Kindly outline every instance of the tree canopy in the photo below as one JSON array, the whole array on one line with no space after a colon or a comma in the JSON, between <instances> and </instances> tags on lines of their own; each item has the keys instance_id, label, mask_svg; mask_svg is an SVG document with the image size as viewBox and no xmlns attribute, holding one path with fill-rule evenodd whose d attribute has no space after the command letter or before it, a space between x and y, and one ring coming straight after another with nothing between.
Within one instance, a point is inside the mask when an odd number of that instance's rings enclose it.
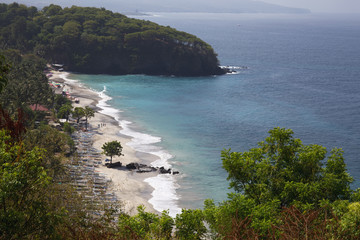
<instances>
[{"instance_id":1,"label":"tree canopy","mask_svg":"<svg viewBox=\"0 0 360 240\"><path fill-rule=\"evenodd\" d=\"M75 107L72 113L72 115L75 119L76 117L77 123L79 123L80 119L85 116L85 113L84 108L80 107Z\"/></svg>"},{"instance_id":2,"label":"tree canopy","mask_svg":"<svg viewBox=\"0 0 360 240\"><path fill-rule=\"evenodd\" d=\"M50 180L45 170L40 164L43 156L43 151L36 147L30 151L23 151L17 143L12 146L5 143L11 139L6 135L4 130L0 130L0 175L1 179L0 184L0 238L11 239L11 236L20 239L26 236L39 232L39 229L43 230L44 237L47 234L45 225L49 224L50 229L55 216L48 211L46 200L42 196L46 188L49 184Z\"/></svg>"},{"instance_id":3,"label":"tree canopy","mask_svg":"<svg viewBox=\"0 0 360 240\"><path fill-rule=\"evenodd\" d=\"M4 88L7 84L8 80L7 78L7 74L10 69L10 67L9 65L5 63L5 59L4 56L0 55L0 94Z\"/></svg>"},{"instance_id":4,"label":"tree canopy","mask_svg":"<svg viewBox=\"0 0 360 240\"><path fill-rule=\"evenodd\" d=\"M85 118L85 126L87 130L88 124L88 119L91 119L89 118L94 117L95 113L95 111L91 108L88 106L86 106L83 110L83 115Z\"/></svg>"},{"instance_id":5,"label":"tree canopy","mask_svg":"<svg viewBox=\"0 0 360 240\"><path fill-rule=\"evenodd\" d=\"M107 142L103 144L102 149L103 149L103 153L107 156L110 156L110 163L112 163L112 157L116 155L119 156L124 155L120 152L122 152L122 147L120 142L118 141L110 141L112 142Z\"/></svg>"},{"instance_id":6,"label":"tree canopy","mask_svg":"<svg viewBox=\"0 0 360 240\"><path fill-rule=\"evenodd\" d=\"M223 70L219 68L217 57L210 45L193 35L168 27L164 27L149 21L131 19L121 14L112 12L101 8L79 7L63 8L52 4L39 11L33 7L28 7L14 3L8 5L0 4L0 47L5 48L13 48L18 49L23 53L33 53L44 58L49 62L65 64L67 70L88 73L129 74L138 73L158 75L186 75L191 76L223 74Z\"/></svg>"},{"instance_id":7,"label":"tree canopy","mask_svg":"<svg viewBox=\"0 0 360 240\"><path fill-rule=\"evenodd\" d=\"M72 110L72 106L70 104L66 104L60 107L59 111L57 115L59 119L60 118L66 119L67 122L69 119L70 114L71 116Z\"/></svg>"},{"instance_id":8,"label":"tree canopy","mask_svg":"<svg viewBox=\"0 0 360 240\"><path fill-rule=\"evenodd\" d=\"M225 169L229 174L230 185L236 192L240 192L253 199L258 203L262 203L273 200L278 200L281 206L290 206L296 203L318 205L320 200L325 199L332 201L344 199L349 199L351 191L350 184L353 180L346 171L342 149L333 149L328 157L326 162L323 162L327 153L326 148L315 144L309 145L303 145L300 139L292 137L293 131L289 129L276 128L269 131L270 136L260 143L258 148L253 148L246 152L230 152L230 150L226 150L222 152L223 165Z\"/></svg>"},{"instance_id":9,"label":"tree canopy","mask_svg":"<svg viewBox=\"0 0 360 240\"><path fill-rule=\"evenodd\" d=\"M42 59L31 54L21 55L19 51L15 50L8 50L2 52L6 59L5 65L11 65L11 68L6 70L7 71L2 70L2 73L7 80L7 84L0 96L0 104L11 113L14 113L19 107L23 109L33 104L41 104L49 108L52 105L53 97L52 91L48 84L48 80L43 72L45 63Z\"/></svg>"},{"instance_id":10,"label":"tree canopy","mask_svg":"<svg viewBox=\"0 0 360 240\"><path fill-rule=\"evenodd\" d=\"M351 214L348 209L359 206L355 202L359 200L359 189L355 192L350 189L350 184L354 179L347 173L342 150L333 148L328 155L325 147L316 144L304 145L300 139L294 138L292 129L275 128L269 131L269 136L256 147L244 152L233 152L229 149L222 151L223 168L228 172L228 178L230 185L235 191L228 195L228 200L224 201L217 206L212 200L205 200L204 218L215 235L230 238L237 236L242 236L247 239L357 239L359 230L347 221L348 217L357 222L358 213Z\"/></svg>"}]
</instances>

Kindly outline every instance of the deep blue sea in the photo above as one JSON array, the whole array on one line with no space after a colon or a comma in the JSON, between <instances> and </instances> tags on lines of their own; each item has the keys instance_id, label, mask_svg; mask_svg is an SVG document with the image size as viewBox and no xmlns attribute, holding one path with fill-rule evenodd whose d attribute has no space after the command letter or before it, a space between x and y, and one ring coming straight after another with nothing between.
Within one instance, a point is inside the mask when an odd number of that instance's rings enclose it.
<instances>
[{"instance_id":1,"label":"deep blue sea","mask_svg":"<svg viewBox=\"0 0 360 240\"><path fill-rule=\"evenodd\" d=\"M159 210L169 208L176 212L181 208L202 208L204 199L211 198L218 202L226 199L228 191L227 173L222 169L221 150L228 147L235 151L245 151L255 146L267 136L270 129L278 126L293 129L295 137L300 138L304 144L320 144L330 149L334 147L343 148L348 170L355 179L354 188L360 187L360 16L324 15L311 14L303 15L224 14L166 13L156 13L150 16L138 17L194 34L212 45L222 66L248 67L238 69L238 73L213 77L190 78L136 75L118 76L72 74L71 78L77 79L87 86L108 96L106 104L122 112L115 113L124 129L121 133L134 138L130 145L141 152L152 153L158 157L157 165L168 164L182 173L178 176L161 177L146 180L156 188L150 201Z\"/></svg>"}]
</instances>

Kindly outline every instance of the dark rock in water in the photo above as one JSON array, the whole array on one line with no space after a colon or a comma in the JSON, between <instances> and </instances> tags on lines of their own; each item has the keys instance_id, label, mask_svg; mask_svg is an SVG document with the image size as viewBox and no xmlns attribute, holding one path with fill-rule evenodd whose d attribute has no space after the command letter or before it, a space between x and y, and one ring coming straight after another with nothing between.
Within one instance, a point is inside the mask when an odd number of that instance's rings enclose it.
<instances>
[{"instance_id":1,"label":"dark rock in water","mask_svg":"<svg viewBox=\"0 0 360 240\"><path fill-rule=\"evenodd\" d=\"M107 166L107 168L118 168L122 166L122 163L120 162L116 162L114 163L105 163L105 166Z\"/></svg>"},{"instance_id":2,"label":"dark rock in water","mask_svg":"<svg viewBox=\"0 0 360 240\"><path fill-rule=\"evenodd\" d=\"M173 171L172 174L174 175L179 174L179 171Z\"/></svg>"},{"instance_id":3,"label":"dark rock in water","mask_svg":"<svg viewBox=\"0 0 360 240\"><path fill-rule=\"evenodd\" d=\"M159 171L160 174L171 174L172 172L171 167L170 169L166 169L163 167L157 168L143 164L140 164L138 163L133 162L128 164L127 163L126 168L129 170L138 170L135 172L141 173L152 172ZM172 173L175 175L180 173L177 171L176 171Z\"/></svg>"},{"instance_id":4,"label":"dark rock in water","mask_svg":"<svg viewBox=\"0 0 360 240\"><path fill-rule=\"evenodd\" d=\"M147 168L148 166L144 164L141 164L132 162L132 163L127 164L126 167L127 169L132 170L138 169L141 168Z\"/></svg>"},{"instance_id":5,"label":"dark rock in water","mask_svg":"<svg viewBox=\"0 0 360 240\"><path fill-rule=\"evenodd\" d=\"M160 174L171 174L171 169L166 169L163 167L162 166L159 170Z\"/></svg>"},{"instance_id":6,"label":"dark rock in water","mask_svg":"<svg viewBox=\"0 0 360 240\"><path fill-rule=\"evenodd\" d=\"M126 168L130 170L138 169L139 165L138 163L130 163L126 165Z\"/></svg>"},{"instance_id":7,"label":"dark rock in water","mask_svg":"<svg viewBox=\"0 0 360 240\"><path fill-rule=\"evenodd\" d=\"M147 166L143 167L139 167L137 171L138 173L142 173L151 172L157 171L157 169L153 167Z\"/></svg>"}]
</instances>

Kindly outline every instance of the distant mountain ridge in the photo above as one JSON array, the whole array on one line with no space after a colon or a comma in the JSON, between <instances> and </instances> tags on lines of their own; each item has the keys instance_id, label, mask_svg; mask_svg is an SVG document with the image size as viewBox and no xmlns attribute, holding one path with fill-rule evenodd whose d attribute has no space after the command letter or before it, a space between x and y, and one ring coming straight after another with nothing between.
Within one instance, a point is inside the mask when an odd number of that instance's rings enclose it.
<instances>
[{"instance_id":1,"label":"distant mountain ridge","mask_svg":"<svg viewBox=\"0 0 360 240\"><path fill-rule=\"evenodd\" d=\"M307 9L286 7L274 4L266 3L261 1L247 0L224 0L220 1L214 0L177 0L173 1L165 0L154 0L150 1L146 0L134 0L130 1L126 0L103 0L99 1L93 0L88 1L76 0L72 1L66 0L20 0L16 2L34 6L41 8L52 3L66 7L70 7L73 5L79 6L102 7L118 12L133 12L137 11L142 12L201 12L224 13L295 13L297 14L309 13L311 12ZM4 3L11 3L15 0L3 0Z\"/></svg>"}]
</instances>

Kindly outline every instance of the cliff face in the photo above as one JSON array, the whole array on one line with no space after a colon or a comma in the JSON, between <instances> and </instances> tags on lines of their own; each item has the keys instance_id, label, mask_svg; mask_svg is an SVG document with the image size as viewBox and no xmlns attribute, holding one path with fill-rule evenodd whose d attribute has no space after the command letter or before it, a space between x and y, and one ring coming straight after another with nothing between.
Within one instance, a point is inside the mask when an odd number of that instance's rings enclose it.
<instances>
[{"instance_id":1,"label":"cliff face","mask_svg":"<svg viewBox=\"0 0 360 240\"><path fill-rule=\"evenodd\" d=\"M24 52L33 52L49 61L65 64L67 70L88 73L121 74L148 74L163 75L196 76L223 74L223 70L219 68L217 57L212 48L200 39L193 35L147 21L132 19L120 14L102 9L94 8L72 7L63 9L59 6L51 5L40 11L33 7L29 8L23 5L13 4L0 4L0 43L8 48L16 48Z\"/></svg>"}]
</instances>

